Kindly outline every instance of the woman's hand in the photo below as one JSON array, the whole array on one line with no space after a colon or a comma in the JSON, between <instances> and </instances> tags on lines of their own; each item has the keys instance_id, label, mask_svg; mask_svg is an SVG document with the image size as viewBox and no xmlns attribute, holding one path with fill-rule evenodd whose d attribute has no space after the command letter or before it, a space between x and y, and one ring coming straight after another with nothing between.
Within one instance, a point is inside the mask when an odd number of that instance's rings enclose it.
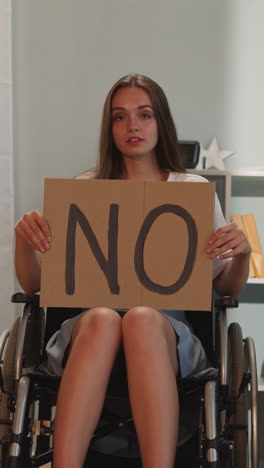
<instances>
[{"instance_id":1,"label":"woman's hand","mask_svg":"<svg viewBox=\"0 0 264 468\"><path fill-rule=\"evenodd\" d=\"M35 250L44 253L49 247L51 239L50 229L46 220L37 210L24 214L24 216L16 223L15 228L16 235L23 239L25 243L32 247Z\"/></svg>"},{"instance_id":2,"label":"woman's hand","mask_svg":"<svg viewBox=\"0 0 264 468\"><path fill-rule=\"evenodd\" d=\"M238 256L239 255L247 255L251 253L251 247L242 229L238 227L235 223L230 223L220 228L214 233L209 241L209 245L207 251L212 259L219 256L220 259L224 259Z\"/></svg>"}]
</instances>

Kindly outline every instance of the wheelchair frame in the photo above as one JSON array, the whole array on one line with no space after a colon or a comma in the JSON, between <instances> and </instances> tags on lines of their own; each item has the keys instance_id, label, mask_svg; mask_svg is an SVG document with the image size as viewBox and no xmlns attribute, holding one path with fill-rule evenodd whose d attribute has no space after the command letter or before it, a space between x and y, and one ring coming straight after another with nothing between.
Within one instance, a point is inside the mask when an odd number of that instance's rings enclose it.
<instances>
[{"instance_id":1,"label":"wheelchair frame","mask_svg":"<svg viewBox=\"0 0 264 468\"><path fill-rule=\"evenodd\" d=\"M191 395L200 407L200 418L197 454L193 466L204 468L250 468L258 468L257 374L254 341L249 337L243 340L241 329L237 323L232 323L227 329L227 309L239 306L236 299L225 297L216 300L215 305L217 330L215 344L219 372L212 377L203 372L197 376L182 380L179 385L179 392ZM3 331L0 341L1 377L2 395L4 399L0 405L0 427L4 428L0 434L1 440L2 468L28 468L45 464L52 460L52 450L54 415L54 410L60 379L40 374L36 370L41 360L44 342L44 310L39 307L39 296L19 293L12 297L13 302L26 303L17 325L17 341L11 352L13 355L7 371L5 367L5 362L8 352L9 331ZM131 417L123 419L112 420L95 432L94 439L98 439L110 432L131 423ZM43 394L53 410L48 409L49 417L43 416L40 402ZM248 447L248 411L249 407L251 416L251 451ZM36 337L31 353L26 349L28 340L32 336ZM37 341L41 343L40 350L37 346ZM39 445L45 448L40 452Z\"/></svg>"}]
</instances>

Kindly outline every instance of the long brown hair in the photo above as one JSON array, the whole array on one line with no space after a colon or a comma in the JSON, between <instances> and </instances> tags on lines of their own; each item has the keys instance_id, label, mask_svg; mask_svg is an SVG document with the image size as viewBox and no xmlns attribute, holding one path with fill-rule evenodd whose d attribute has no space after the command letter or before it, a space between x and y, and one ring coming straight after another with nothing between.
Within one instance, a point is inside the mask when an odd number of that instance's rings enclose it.
<instances>
[{"instance_id":1,"label":"long brown hair","mask_svg":"<svg viewBox=\"0 0 264 468\"><path fill-rule=\"evenodd\" d=\"M180 158L178 138L175 126L165 94L159 85L151 79L142 75L134 74L132 75L126 75L115 83L109 92L106 98L103 110L100 139L99 154L99 161L96 173L96 178L101 179L118 179L122 170L122 156L114 142L112 132L112 100L114 95L120 88L127 87L139 87L144 89L148 94L152 102L154 113L157 123L159 135L159 139L156 148L157 161L160 169L167 169L179 172L186 172Z\"/></svg>"}]
</instances>

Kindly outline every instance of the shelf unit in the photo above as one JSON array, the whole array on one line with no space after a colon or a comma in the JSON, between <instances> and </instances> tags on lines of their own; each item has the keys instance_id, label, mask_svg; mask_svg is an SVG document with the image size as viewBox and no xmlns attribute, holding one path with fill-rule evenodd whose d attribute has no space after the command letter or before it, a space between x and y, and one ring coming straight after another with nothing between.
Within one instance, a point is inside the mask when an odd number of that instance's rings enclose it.
<instances>
[{"instance_id":1,"label":"shelf unit","mask_svg":"<svg viewBox=\"0 0 264 468\"><path fill-rule=\"evenodd\" d=\"M264 171L260 170L239 170L233 171L207 170L197 170L193 169L188 172L203 176L211 182L215 182L216 186L216 190L219 198L226 221L230 223L231 209L231 201L232 197L264 197ZM248 278L248 284L264 284L264 278Z\"/></svg>"},{"instance_id":2,"label":"shelf unit","mask_svg":"<svg viewBox=\"0 0 264 468\"><path fill-rule=\"evenodd\" d=\"M203 176L211 182L216 182L216 188L227 222L229 222L231 213L231 198L235 196L258 197L264 197L264 171L255 171L241 170L231 171L209 170L197 170L193 169L188 172Z\"/></svg>"},{"instance_id":3,"label":"shelf unit","mask_svg":"<svg viewBox=\"0 0 264 468\"><path fill-rule=\"evenodd\" d=\"M208 181L216 183L216 190L227 222L230 222L231 208L234 197L248 198L246 205L256 214L255 200L250 200L251 197L259 197L264 199L264 170L242 170L230 171L208 170L189 170L189 172L204 176ZM250 311L253 311L252 304L263 304L264 300L264 278L249 278L247 282L247 287L240 297L240 303L247 303ZM251 333L255 343L257 357L259 354L258 367L260 374L263 367L263 342L262 337L259 333L259 326L258 324L256 332ZM258 388L260 397L263 402L264 394L264 379L263 375L258 375ZM241 311L236 318L244 330L248 324L248 319L240 317ZM258 206L261 206L261 233L258 234L263 234L263 227L264 223L262 223L263 217L262 200ZM259 324L259 317L257 320Z\"/></svg>"}]
</instances>

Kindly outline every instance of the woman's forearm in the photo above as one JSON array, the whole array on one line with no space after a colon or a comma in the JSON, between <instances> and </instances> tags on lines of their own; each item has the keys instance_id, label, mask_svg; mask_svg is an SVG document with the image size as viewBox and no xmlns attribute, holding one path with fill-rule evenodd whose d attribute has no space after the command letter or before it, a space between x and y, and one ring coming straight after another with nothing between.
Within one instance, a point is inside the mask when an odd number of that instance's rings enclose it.
<instances>
[{"instance_id":1,"label":"woman's forearm","mask_svg":"<svg viewBox=\"0 0 264 468\"><path fill-rule=\"evenodd\" d=\"M219 276L214 280L214 287L219 295L223 296L228 295L235 297L239 296L243 290L246 284L248 278L249 270L249 266L250 252L240 255L233 257L232 261L228 262L226 266Z\"/></svg>"},{"instance_id":2,"label":"woman's forearm","mask_svg":"<svg viewBox=\"0 0 264 468\"><path fill-rule=\"evenodd\" d=\"M43 253L48 250L51 239L51 236L48 224L45 218L37 211L35 210L29 213L25 213L18 221L15 226L16 241L15 252L15 267L18 280L25 292L30 293L34 293L40 291L41 261L42 252Z\"/></svg>"}]
</instances>

